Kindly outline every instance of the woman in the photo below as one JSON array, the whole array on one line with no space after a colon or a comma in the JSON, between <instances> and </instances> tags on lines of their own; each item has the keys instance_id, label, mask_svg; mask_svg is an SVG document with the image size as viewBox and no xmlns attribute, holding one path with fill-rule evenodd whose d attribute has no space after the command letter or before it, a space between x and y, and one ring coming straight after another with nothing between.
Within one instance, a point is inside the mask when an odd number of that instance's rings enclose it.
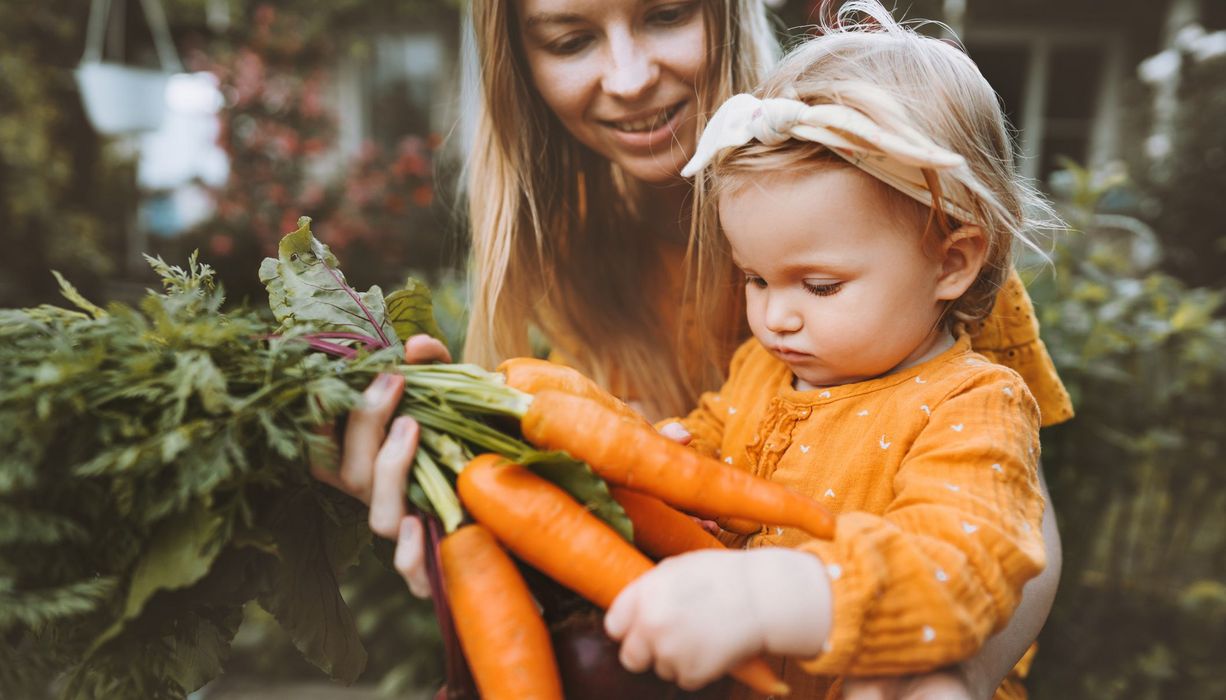
<instances>
[{"instance_id":1,"label":"woman","mask_svg":"<svg viewBox=\"0 0 1226 700\"><path fill-rule=\"evenodd\" d=\"M691 186L677 174L693 152L704 117L728 96L750 89L776 54L761 0L472 0L471 13L478 51L482 101L467 175L473 236L472 305L465 359L489 366L506 357L530 354L529 329L536 328L550 341L556 358L576 366L654 418L676 414L692 404L700 390L718 386L731 348L744 334L739 304L688 296L686 278L703 251L686 256ZM404 417L384 428L401 391L397 378L384 377L369 388L367 407L353 412L346 430L341 471L323 478L371 504L371 529L398 542L396 562L415 594L427 593L421 562L421 528L415 519L404 517L402 490L416 442L415 426ZM849 685L848 697L990 696L1036 635L1049 610L1059 575L1059 538L1049 509L1044 525L1049 550L1047 571L1032 582L1010 626L991 640L980 655L954 672ZM975 338L975 349L1019 370L1040 400L1045 425L1067 419L1072 411L1039 339L1025 292L1014 276ZM449 358L440 343L416 337L405 346L408 362Z\"/></svg>"}]
</instances>

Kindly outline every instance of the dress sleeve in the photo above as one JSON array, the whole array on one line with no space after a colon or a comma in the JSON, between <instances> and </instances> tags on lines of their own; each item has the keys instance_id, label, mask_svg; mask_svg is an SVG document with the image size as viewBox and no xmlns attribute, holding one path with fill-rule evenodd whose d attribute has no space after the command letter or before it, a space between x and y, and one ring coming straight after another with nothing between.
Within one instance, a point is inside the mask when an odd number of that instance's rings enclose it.
<instances>
[{"instance_id":1,"label":"dress sleeve","mask_svg":"<svg viewBox=\"0 0 1226 700\"><path fill-rule=\"evenodd\" d=\"M1042 570L1046 558L1039 525L1044 506L1036 475L1039 419L1036 405L1015 373L995 369L967 380L932 410L930 421L910 447L894 478L894 499L882 516L854 511L839 516L833 541L814 540L801 546L823 560L831 579L834 610L832 632L823 654L803 663L807 671L821 674L892 675L927 671L971 657L991 633L1005 625L1019 601L1023 584Z\"/></svg>"},{"instance_id":2,"label":"dress sleeve","mask_svg":"<svg viewBox=\"0 0 1226 700\"><path fill-rule=\"evenodd\" d=\"M1039 327L1030 298L1016 270L1012 270L999 293L991 314L985 319L969 328L973 349L995 363L1009 367L1021 375L1038 404L1043 427L1065 422L1073 417L1074 412L1070 397L1059 377L1051 358L1039 334Z\"/></svg>"}]
</instances>

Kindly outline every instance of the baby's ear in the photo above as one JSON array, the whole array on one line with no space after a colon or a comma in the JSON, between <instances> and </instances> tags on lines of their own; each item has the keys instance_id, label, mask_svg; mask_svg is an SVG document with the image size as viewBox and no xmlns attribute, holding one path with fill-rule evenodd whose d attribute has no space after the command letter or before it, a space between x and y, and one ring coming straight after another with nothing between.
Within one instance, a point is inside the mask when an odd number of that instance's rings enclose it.
<instances>
[{"instance_id":1,"label":"baby's ear","mask_svg":"<svg viewBox=\"0 0 1226 700\"><path fill-rule=\"evenodd\" d=\"M976 225L963 225L951 233L941 244L941 271L936 291L938 300L951 301L958 299L968 290L978 277L986 259L987 251L987 239L982 229Z\"/></svg>"}]
</instances>

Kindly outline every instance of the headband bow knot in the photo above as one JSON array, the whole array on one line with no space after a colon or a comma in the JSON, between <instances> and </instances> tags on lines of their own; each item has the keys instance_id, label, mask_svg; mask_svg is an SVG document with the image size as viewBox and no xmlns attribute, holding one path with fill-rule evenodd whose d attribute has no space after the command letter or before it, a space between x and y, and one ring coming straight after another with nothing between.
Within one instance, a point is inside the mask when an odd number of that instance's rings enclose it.
<instances>
[{"instance_id":1,"label":"headband bow knot","mask_svg":"<svg viewBox=\"0 0 1226 700\"><path fill-rule=\"evenodd\" d=\"M682 176L691 177L707 166L721 151L757 141L766 145L777 145L792 139L822 144L853 165L923 204L932 205L933 199L924 170L942 171L966 166L964 157L939 146L915 130L887 131L859 110L840 104L809 105L798 100L782 98L761 99L743 92L727 100L715 113L700 138L695 154L682 171ZM941 209L964 223L972 219L967 206L944 195Z\"/></svg>"}]
</instances>

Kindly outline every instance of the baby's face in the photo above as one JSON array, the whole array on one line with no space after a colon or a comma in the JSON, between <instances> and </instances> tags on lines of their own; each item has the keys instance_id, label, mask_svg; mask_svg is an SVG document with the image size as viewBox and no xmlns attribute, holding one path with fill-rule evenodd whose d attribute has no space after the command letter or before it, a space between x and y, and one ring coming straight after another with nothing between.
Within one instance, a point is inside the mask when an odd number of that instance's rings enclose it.
<instances>
[{"instance_id":1,"label":"baby's face","mask_svg":"<svg viewBox=\"0 0 1226 700\"><path fill-rule=\"evenodd\" d=\"M757 178L720 198L720 218L735 261L745 275L748 321L756 338L795 373L799 389L851 383L877 377L923 361L948 344L949 334L938 326L942 310L941 261L924 253L921 244L921 222L904 220L891 207L890 199L870 176L850 167L822 167L812 172L780 172Z\"/></svg>"}]
</instances>

